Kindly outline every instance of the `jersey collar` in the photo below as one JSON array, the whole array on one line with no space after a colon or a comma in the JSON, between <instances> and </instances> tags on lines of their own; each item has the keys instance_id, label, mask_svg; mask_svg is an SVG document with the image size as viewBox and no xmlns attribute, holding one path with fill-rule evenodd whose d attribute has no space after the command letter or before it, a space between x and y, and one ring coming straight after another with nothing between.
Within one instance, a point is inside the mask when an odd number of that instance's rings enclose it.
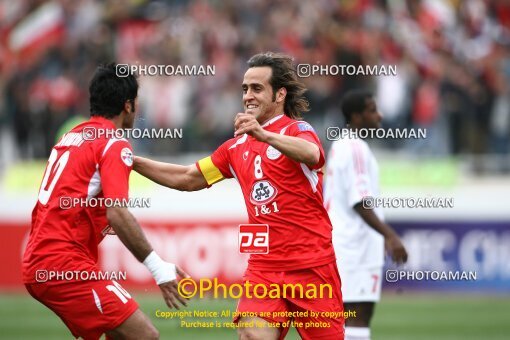
<instances>
[{"instance_id":1,"label":"jersey collar","mask_svg":"<svg viewBox=\"0 0 510 340\"><path fill-rule=\"evenodd\" d=\"M117 129L114 123L110 120L102 116L92 116L90 119L91 122L97 122L101 124L101 125L105 125L109 128Z\"/></svg>"},{"instance_id":2,"label":"jersey collar","mask_svg":"<svg viewBox=\"0 0 510 340\"><path fill-rule=\"evenodd\" d=\"M284 114L281 114L279 115L275 117L274 117L268 121L267 121L260 127L264 128L272 124L284 116Z\"/></svg>"}]
</instances>

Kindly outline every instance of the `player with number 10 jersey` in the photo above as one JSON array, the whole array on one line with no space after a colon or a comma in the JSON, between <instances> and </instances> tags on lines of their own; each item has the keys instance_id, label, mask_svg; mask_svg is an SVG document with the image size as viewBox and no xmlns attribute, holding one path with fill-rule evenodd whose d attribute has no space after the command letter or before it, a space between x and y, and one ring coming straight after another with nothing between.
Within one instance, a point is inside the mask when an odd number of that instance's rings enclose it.
<instances>
[{"instance_id":1,"label":"player with number 10 jersey","mask_svg":"<svg viewBox=\"0 0 510 340\"><path fill-rule=\"evenodd\" d=\"M61 318L75 338L88 340L99 339L105 332L109 338L122 339L128 338L153 339L159 336L150 319L139 310L137 304L127 291L117 282L99 272L98 261L98 245L107 234L115 234L139 261L145 264L158 284L169 307L177 307L177 299L184 305L185 301L177 294L177 275L186 276L183 272L173 264L164 261L155 253L136 220L123 203L119 205L87 204L93 200L97 202L128 202L129 177L133 164L133 154L131 146L127 140L114 138L116 129L129 129L133 127L137 103L138 82L134 76L120 77L116 74L115 64L99 66L90 84L91 118L65 134L52 149L39 191L38 200L33 210L31 229L22 264L23 281L30 295L50 309Z\"/></svg>"}]
</instances>

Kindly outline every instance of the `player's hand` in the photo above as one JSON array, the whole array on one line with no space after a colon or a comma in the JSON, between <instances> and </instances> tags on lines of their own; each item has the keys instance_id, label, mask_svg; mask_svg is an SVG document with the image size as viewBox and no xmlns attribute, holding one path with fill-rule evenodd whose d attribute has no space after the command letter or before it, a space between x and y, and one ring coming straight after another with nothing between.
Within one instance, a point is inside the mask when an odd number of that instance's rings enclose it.
<instances>
[{"instance_id":1,"label":"player's hand","mask_svg":"<svg viewBox=\"0 0 510 340\"><path fill-rule=\"evenodd\" d=\"M174 308L179 309L179 301L183 306L187 306L186 300L187 299L180 295L178 289L178 284L179 280L177 279L168 282L159 284L159 286L162 292L164 299L166 303L169 308ZM175 268L178 275L182 278L186 278L191 277L177 266Z\"/></svg>"},{"instance_id":2,"label":"player's hand","mask_svg":"<svg viewBox=\"0 0 510 340\"><path fill-rule=\"evenodd\" d=\"M408 256L407 252L399 237L397 235L393 235L385 238L385 247L387 252L395 263L400 264L407 262Z\"/></svg>"},{"instance_id":3,"label":"player's hand","mask_svg":"<svg viewBox=\"0 0 510 340\"><path fill-rule=\"evenodd\" d=\"M235 118L234 126L235 130L234 135L236 137L240 135L247 134L255 138L260 141L264 141L266 137L266 132L260 125L256 118L251 114L242 113L238 113Z\"/></svg>"}]
</instances>

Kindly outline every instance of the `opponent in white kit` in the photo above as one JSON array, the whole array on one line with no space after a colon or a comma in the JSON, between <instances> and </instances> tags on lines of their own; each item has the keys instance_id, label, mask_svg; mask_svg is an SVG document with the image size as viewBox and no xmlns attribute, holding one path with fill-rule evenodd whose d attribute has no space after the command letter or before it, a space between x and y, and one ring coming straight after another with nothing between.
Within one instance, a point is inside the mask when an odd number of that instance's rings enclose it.
<instances>
[{"instance_id":1,"label":"opponent in white kit","mask_svg":"<svg viewBox=\"0 0 510 340\"><path fill-rule=\"evenodd\" d=\"M370 340L370 322L376 302L380 300L382 273L384 261L384 247L395 263L403 263L407 261L407 253L398 235L384 220L383 214L380 208L373 205L373 198L379 196L378 175L378 165L366 142L356 137L356 131L360 129L379 128L382 117L378 111L372 94L365 91L352 91L345 95L342 102L342 110L348 127L352 133L345 134L333 143L328 156L324 196L324 200L333 226L333 243L337 259L337 263L342 281L342 293L344 300L344 311L356 311L356 317L346 319L345 340Z\"/></svg>"}]
</instances>

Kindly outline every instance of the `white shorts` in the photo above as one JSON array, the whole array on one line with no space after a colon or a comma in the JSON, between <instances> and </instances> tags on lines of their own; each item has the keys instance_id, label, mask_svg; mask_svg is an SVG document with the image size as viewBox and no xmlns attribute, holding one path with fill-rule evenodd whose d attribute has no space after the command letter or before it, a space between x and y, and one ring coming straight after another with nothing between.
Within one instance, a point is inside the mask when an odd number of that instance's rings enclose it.
<instances>
[{"instance_id":1,"label":"white shorts","mask_svg":"<svg viewBox=\"0 0 510 340\"><path fill-rule=\"evenodd\" d=\"M344 302L376 302L380 300L382 280L382 274L384 263L384 237L368 226L351 235L348 230L338 228L333 230L333 243L337 260L337 264L341 279L342 287L342 295Z\"/></svg>"},{"instance_id":2,"label":"white shorts","mask_svg":"<svg viewBox=\"0 0 510 340\"><path fill-rule=\"evenodd\" d=\"M341 279L342 287L342 298L345 303L362 302L376 302L380 301L382 281L382 275L383 267L362 268L343 268L340 264L338 267Z\"/></svg>"}]
</instances>

